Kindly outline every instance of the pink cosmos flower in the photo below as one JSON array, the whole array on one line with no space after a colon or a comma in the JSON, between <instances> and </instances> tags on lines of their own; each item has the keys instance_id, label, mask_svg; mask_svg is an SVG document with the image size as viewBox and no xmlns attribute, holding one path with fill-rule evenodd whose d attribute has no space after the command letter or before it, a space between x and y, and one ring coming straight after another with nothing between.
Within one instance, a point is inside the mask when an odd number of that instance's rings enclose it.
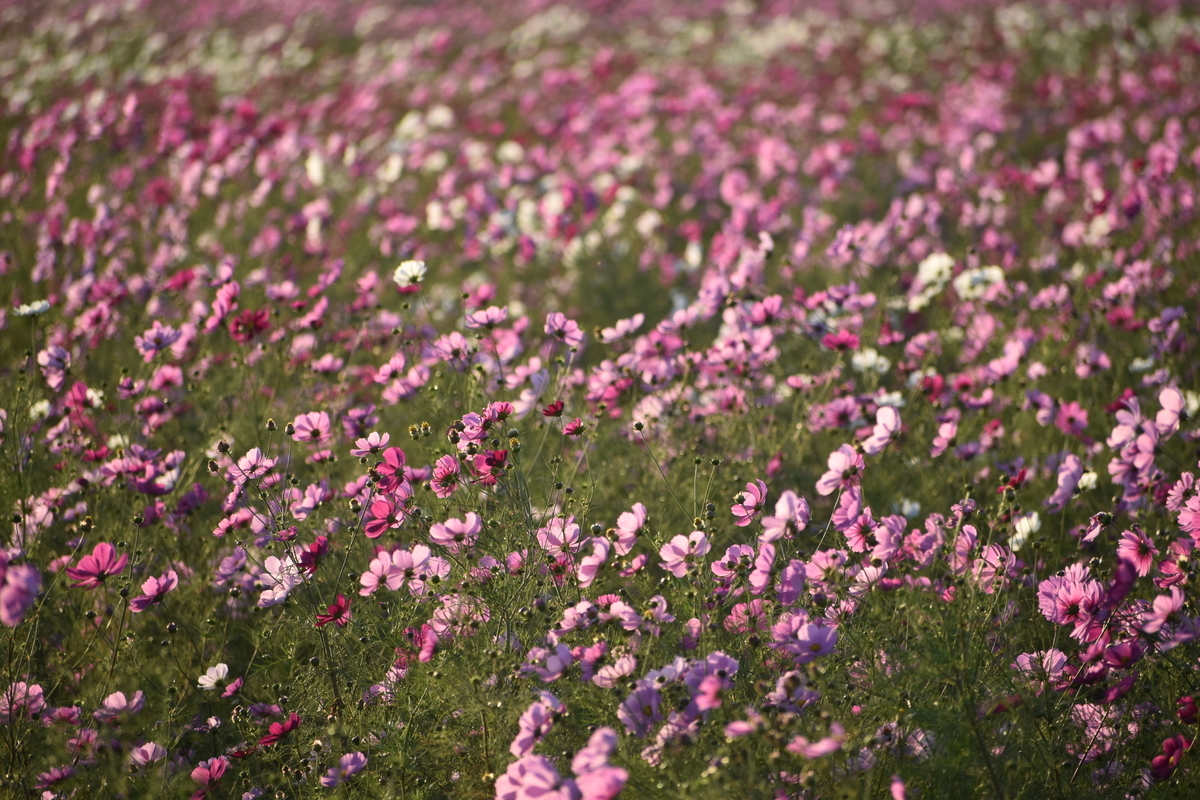
<instances>
[{"instance_id":1,"label":"pink cosmos flower","mask_svg":"<svg viewBox=\"0 0 1200 800\"><path fill-rule=\"evenodd\" d=\"M865 462L862 456L849 445L844 444L828 456L828 471L817 481L816 488L819 495L827 496L838 490L859 485L861 480L860 475L865 468Z\"/></svg>"},{"instance_id":2,"label":"pink cosmos flower","mask_svg":"<svg viewBox=\"0 0 1200 800\"><path fill-rule=\"evenodd\" d=\"M40 713L46 706L44 698L43 688L37 684L30 685L23 681L12 683L0 696L0 723L9 724L18 716L29 716Z\"/></svg>"},{"instance_id":3,"label":"pink cosmos flower","mask_svg":"<svg viewBox=\"0 0 1200 800\"><path fill-rule=\"evenodd\" d=\"M1078 457L1072 454L1065 454L1062 459L1057 469L1057 489L1044 503L1049 510L1056 513L1062 511L1065 507L1067 502L1074 496L1080 480L1083 474L1083 463Z\"/></svg>"},{"instance_id":4,"label":"pink cosmos flower","mask_svg":"<svg viewBox=\"0 0 1200 800\"><path fill-rule=\"evenodd\" d=\"M591 678L592 683L602 688L611 689L616 687L621 680L633 674L638 664L636 657L630 653L624 653L611 663L600 666Z\"/></svg>"},{"instance_id":5,"label":"pink cosmos flower","mask_svg":"<svg viewBox=\"0 0 1200 800\"><path fill-rule=\"evenodd\" d=\"M576 348L582 344L584 335L578 323L569 319L560 312L553 312L547 315L544 332L562 341L567 347Z\"/></svg>"},{"instance_id":6,"label":"pink cosmos flower","mask_svg":"<svg viewBox=\"0 0 1200 800\"><path fill-rule=\"evenodd\" d=\"M363 752L357 751L340 756L338 767L330 768L320 780L321 785L326 788L333 788L343 783L364 769L369 761Z\"/></svg>"},{"instance_id":7,"label":"pink cosmos flower","mask_svg":"<svg viewBox=\"0 0 1200 800\"><path fill-rule=\"evenodd\" d=\"M788 751L808 759L813 759L830 755L840 750L846 737L844 728L836 721L830 724L830 735L812 743L805 736L797 736L785 747Z\"/></svg>"},{"instance_id":8,"label":"pink cosmos flower","mask_svg":"<svg viewBox=\"0 0 1200 800\"><path fill-rule=\"evenodd\" d=\"M141 335L135 336L135 346L143 356L144 364L152 361L158 352L168 348L180 339L181 332L172 327L163 325L160 320L155 320L150 328Z\"/></svg>"},{"instance_id":9,"label":"pink cosmos flower","mask_svg":"<svg viewBox=\"0 0 1200 800\"><path fill-rule=\"evenodd\" d=\"M860 340L857 335L848 330L841 330L834 333L827 334L822 338L821 343L825 348L836 351L856 350L859 346Z\"/></svg>"},{"instance_id":10,"label":"pink cosmos flower","mask_svg":"<svg viewBox=\"0 0 1200 800\"><path fill-rule=\"evenodd\" d=\"M323 412L310 412L297 416L292 423L294 430L292 437L295 441L313 444L319 444L329 441L332 436L332 429L330 419L327 413Z\"/></svg>"},{"instance_id":11,"label":"pink cosmos flower","mask_svg":"<svg viewBox=\"0 0 1200 800\"><path fill-rule=\"evenodd\" d=\"M522 667L523 674L535 674L545 683L550 683L559 679L563 674L575 661L570 648L560 642L553 651L540 647L531 647L526 656L526 662Z\"/></svg>"},{"instance_id":12,"label":"pink cosmos flower","mask_svg":"<svg viewBox=\"0 0 1200 800\"><path fill-rule=\"evenodd\" d=\"M1100 371L1111 369L1112 363L1108 355L1093 344L1087 343L1082 343L1077 347L1075 373L1079 378L1085 379Z\"/></svg>"},{"instance_id":13,"label":"pink cosmos flower","mask_svg":"<svg viewBox=\"0 0 1200 800\"><path fill-rule=\"evenodd\" d=\"M801 666L833 651L839 638L836 629L819 623L810 622L803 612L785 613L771 629L776 648L790 655L796 664Z\"/></svg>"},{"instance_id":14,"label":"pink cosmos flower","mask_svg":"<svg viewBox=\"0 0 1200 800\"><path fill-rule=\"evenodd\" d=\"M218 783L228 769L230 762L226 756L218 756L211 759L200 761L198 765L192 770L191 775L192 780L201 785L201 793Z\"/></svg>"},{"instance_id":15,"label":"pink cosmos flower","mask_svg":"<svg viewBox=\"0 0 1200 800\"><path fill-rule=\"evenodd\" d=\"M735 518L735 525L742 527L749 526L755 517L762 512L762 508L767 496L767 488L765 483L759 480L746 484L745 489L731 508L733 514Z\"/></svg>"},{"instance_id":16,"label":"pink cosmos flower","mask_svg":"<svg viewBox=\"0 0 1200 800\"><path fill-rule=\"evenodd\" d=\"M578 791L573 780L563 780L550 760L540 755L527 755L509 765L505 773L496 780L496 800L575 800L579 800Z\"/></svg>"},{"instance_id":17,"label":"pink cosmos flower","mask_svg":"<svg viewBox=\"0 0 1200 800\"><path fill-rule=\"evenodd\" d=\"M95 589L102 585L107 578L121 573L128 563L128 554L116 555L116 548L111 544L103 542L96 545L91 555L84 556L76 566L67 569L68 576L78 582L71 584L73 588Z\"/></svg>"},{"instance_id":18,"label":"pink cosmos flower","mask_svg":"<svg viewBox=\"0 0 1200 800\"><path fill-rule=\"evenodd\" d=\"M370 507L369 519L365 524L363 530L365 536L372 539L378 538L390 529L396 529L402 526L408 515L408 509L391 496L385 495L375 500Z\"/></svg>"},{"instance_id":19,"label":"pink cosmos flower","mask_svg":"<svg viewBox=\"0 0 1200 800\"><path fill-rule=\"evenodd\" d=\"M132 612L139 613L152 605L160 603L165 595L178 586L178 576L174 570L169 570L160 577L150 577L142 585L143 594L133 598L128 602Z\"/></svg>"},{"instance_id":20,"label":"pink cosmos flower","mask_svg":"<svg viewBox=\"0 0 1200 800\"><path fill-rule=\"evenodd\" d=\"M46 789L55 784L66 780L72 777L76 774L76 770L69 765L54 767L47 771L39 774L34 788L39 789Z\"/></svg>"},{"instance_id":21,"label":"pink cosmos flower","mask_svg":"<svg viewBox=\"0 0 1200 800\"><path fill-rule=\"evenodd\" d=\"M476 311L467 315L464 321L465 327L469 329L478 329L483 328L490 329L505 322L508 316L507 308L492 306Z\"/></svg>"},{"instance_id":22,"label":"pink cosmos flower","mask_svg":"<svg viewBox=\"0 0 1200 800\"><path fill-rule=\"evenodd\" d=\"M623 338L629 334L638 330L644 322L646 316L642 313L638 313L629 318L617 321L614 326L605 328L600 332L599 340L604 343L611 343Z\"/></svg>"},{"instance_id":23,"label":"pink cosmos flower","mask_svg":"<svg viewBox=\"0 0 1200 800\"><path fill-rule=\"evenodd\" d=\"M649 734L653 725L662 721L662 694L652 686L643 685L633 691L620 705L617 712L617 717L625 726L627 732L643 738Z\"/></svg>"},{"instance_id":24,"label":"pink cosmos flower","mask_svg":"<svg viewBox=\"0 0 1200 800\"><path fill-rule=\"evenodd\" d=\"M578 551L583 547L584 541L581 537L580 527L573 516L565 519L560 517L552 518L547 525L538 530L536 539L540 547L550 555L564 555Z\"/></svg>"},{"instance_id":25,"label":"pink cosmos flower","mask_svg":"<svg viewBox=\"0 0 1200 800\"><path fill-rule=\"evenodd\" d=\"M660 549L659 554L663 558L662 567L676 577L681 578L686 575L692 563L703 556L709 551L710 547L707 537L702 531L695 531L687 536L677 535L668 543Z\"/></svg>"},{"instance_id":26,"label":"pink cosmos flower","mask_svg":"<svg viewBox=\"0 0 1200 800\"><path fill-rule=\"evenodd\" d=\"M749 567L754 557L754 548L748 545L732 545L727 550L723 558L718 559L711 564L711 570L719 578L733 578L740 573L744 574L749 571Z\"/></svg>"},{"instance_id":27,"label":"pink cosmos flower","mask_svg":"<svg viewBox=\"0 0 1200 800\"><path fill-rule=\"evenodd\" d=\"M758 536L761 542L773 542L783 538L789 538L805 530L810 522L811 512L808 501L791 490L785 490L777 501L774 515L762 518L763 532Z\"/></svg>"},{"instance_id":28,"label":"pink cosmos flower","mask_svg":"<svg viewBox=\"0 0 1200 800\"><path fill-rule=\"evenodd\" d=\"M397 591L407 583L419 581L425 570L433 552L427 545L415 545L412 550L380 551L371 562L368 571L361 576L360 581L363 587L359 593L363 596L367 596L375 592L382 585L393 591Z\"/></svg>"},{"instance_id":29,"label":"pink cosmos flower","mask_svg":"<svg viewBox=\"0 0 1200 800\"><path fill-rule=\"evenodd\" d=\"M593 583L601 568L608 560L612 546L608 540L601 537L591 537L592 553L582 558L579 564L576 578L579 586L585 588Z\"/></svg>"},{"instance_id":30,"label":"pink cosmos flower","mask_svg":"<svg viewBox=\"0 0 1200 800\"><path fill-rule=\"evenodd\" d=\"M139 690L133 694L132 698L127 698L123 692L118 691L111 694L103 701L101 708L96 710L93 715L96 720L103 722L111 722L123 716L131 716L139 712L144 707L145 699L143 691Z\"/></svg>"},{"instance_id":31,"label":"pink cosmos flower","mask_svg":"<svg viewBox=\"0 0 1200 800\"><path fill-rule=\"evenodd\" d=\"M1077 402L1063 402L1059 407L1055 421L1057 427L1069 436L1079 437L1083 435L1088 425L1088 412Z\"/></svg>"},{"instance_id":32,"label":"pink cosmos flower","mask_svg":"<svg viewBox=\"0 0 1200 800\"><path fill-rule=\"evenodd\" d=\"M166 757L168 751L162 746L154 742L150 742L133 748L129 754L128 759L134 767L141 768Z\"/></svg>"},{"instance_id":33,"label":"pink cosmos flower","mask_svg":"<svg viewBox=\"0 0 1200 800\"><path fill-rule=\"evenodd\" d=\"M1180 586L1170 586L1170 595L1160 595L1155 598L1152 608L1144 613L1141 629L1144 633L1151 634L1157 633L1167 624L1175 619L1185 600L1184 594Z\"/></svg>"},{"instance_id":34,"label":"pink cosmos flower","mask_svg":"<svg viewBox=\"0 0 1200 800\"><path fill-rule=\"evenodd\" d=\"M557 718L566 710L562 703L552 694L543 691L539 693L541 697L531 704L519 718L517 735L510 745L509 751L514 757L523 758L530 755L538 742L545 738Z\"/></svg>"},{"instance_id":35,"label":"pink cosmos flower","mask_svg":"<svg viewBox=\"0 0 1200 800\"><path fill-rule=\"evenodd\" d=\"M462 549L471 547L477 539L482 529L482 522L478 514L472 512L468 512L464 521L454 518L449 519L444 523L434 523L430 529L430 539L432 543L445 547L452 553L459 553Z\"/></svg>"},{"instance_id":36,"label":"pink cosmos flower","mask_svg":"<svg viewBox=\"0 0 1200 800\"><path fill-rule=\"evenodd\" d=\"M640 530L646 523L648 519L648 511L641 502L633 504L631 511L620 513L615 530L615 549L618 555L627 555L636 544Z\"/></svg>"},{"instance_id":37,"label":"pink cosmos flower","mask_svg":"<svg viewBox=\"0 0 1200 800\"><path fill-rule=\"evenodd\" d=\"M255 447L248 451L229 471L230 480L238 487L242 486L249 482L263 477L276 465L276 459L266 457L260 448Z\"/></svg>"},{"instance_id":38,"label":"pink cosmos flower","mask_svg":"<svg viewBox=\"0 0 1200 800\"><path fill-rule=\"evenodd\" d=\"M7 553L0 549L0 623L11 628L16 626L36 600L36 596L43 586L40 572L30 564L10 565Z\"/></svg>"},{"instance_id":39,"label":"pink cosmos flower","mask_svg":"<svg viewBox=\"0 0 1200 800\"><path fill-rule=\"evenodd\" d=\"M387 446L391 436L387 433L371 432L367 437L359 438L356 442L356 446L350 450L352 456L361 458L377 454Z\"/></svg>"},{"instance_id":40,"label":"pink cosmos flower","mask_svg":"<svg viewBox=\"0 0 1200 800\"><path fill-rule=\"evenodd\" d=\"M940 424L937 434L934 438L930 452L930 456L935 458L945 453L948 448L954 444L956 439L958 426L957 420L949 420Z\"/></svg>"},{"instance_id":41,"label":"pink cosmos flower","mask_svg":"<svg viewBox=\"0 0 1200 800\"><path fill-rule=\"evenodd\" d=\"M618 742L616 732L611 727L603 726L594 731L589 738L587 745L576 753L572 760L571 767L573 772L577 775L595 771L608 765L608 760L616 750Z\"/></svg>"},{"instance_id":42,"label":"pink cosmos flower","mask_svg":"<svg viewBox=\"0 0 1200 800\"><path fill-rule=\"evenodd\" d=\"M580 418L577 417L564 425L562 432L564 436L577 437L583 434L586 427Z\"/></svg>"},{"instance_id":43,"label":"pink cosmos flower","mask_svg":"<svg viewBox=\"0 0 1200 800\"><path fill-rule=\"evenodd\" d=\"M434 466L432 479L430 485L436 496L443 499L452 496L458 487L461 471L458 459L451 455L444 455L438 459Z\"/></svg>"},{"instance_id":44,"label":"pink cosmos flower","mask_svg":"<svg viewBox=\"0 0 1200 800\"><path fill-rule=\"evenodd\" d=\"M901 429L900 415L896 409L890 406L880 406L876 413L876 424L873 429L872 435L862 444L865 455L876 455L884 450Z\"/></svg>"},{"instance_id":45,"label":"pink cosmos flower","mask_svg":"<svg viewBox=\"0 0 1200 800\"><path fill-rule=\"evenodd\" d=\"M47 384L51 390L57 392L65 384L66 372L70 367L71 363L70 353L62 347L55 345L51 345L45 349L38 352L37 360Z\"/></svg>"},{"instance_id":46,"label":"pink cosmos flower","mask_svg":"<svg viewBox=\"0 0 1200 800\"><path fill-rule=\"evenodd\" d=\"M236 317L228 321L227 328L232 338L239 344L247 344L270 327L270 319L268 311L264 309L251 310L247 309Z\"/></svg>"},{"instance_id":47,"label":"pink cosmos flower","mask_svg":"<svg viewBox=\"0 0 1200 800\"><path fill-rule=\"evenodd\" d=\"M752 594L759 595L765 593L770 586L774 570L774 563L776 555L776 549L773 543L760 541L751 572L748 577L748 583Z\"/></svg>"},{"instance_id":48,"label":"pink cosmos flower","mask_svg":"<svg viewBox=\"0 0 1200 800\"><path fill-rule=\"evenodd\" d=\"M1144 577L1150 574L1155 564L1155 556L1159 553L1158 549L1149 536L1138 527L1131 530L1125 530L1121 535L1121 539L1117 549L1118 558L1127 561L1133 565L1138 576Z\"/></svg>"},{"instance_id":49,"label":"pink cosmos flower","mask_svg":"<svg viewBox=\"0 0 1200 800\"><path fill-rule=\"evenodd\" d=\"M1182 393L1177 387L1166 387L1160 391L1158 398L1159 402L1162 407L1155 417L1155 424L1161 437L1165 439L1173 435L1178 429L1186 408L1186 403Z\"/></svg>"}]
</instances>

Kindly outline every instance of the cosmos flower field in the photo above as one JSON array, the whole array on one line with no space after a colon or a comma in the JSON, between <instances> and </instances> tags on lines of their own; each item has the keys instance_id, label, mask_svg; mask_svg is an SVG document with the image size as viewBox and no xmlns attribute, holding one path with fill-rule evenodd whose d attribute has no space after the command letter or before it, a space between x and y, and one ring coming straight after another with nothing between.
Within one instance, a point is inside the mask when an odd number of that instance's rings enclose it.
<instances>
[{"instance_id":1,"label":"cosmos flower field","mask_svg":"<svg viewBox=\"0 0 1200 800\"><path fill-rule=\"evenodd\" d=\"M0 7L0 496L9 528L0 561L0 796L22 798L451 798L511 800L642 798L1186 798L1200 796L1200 619L1196 605L1200 526L1200 223L1200 9L1190 3L613 0L413 3L50 1Z\"/></svg>"}]
</instances>

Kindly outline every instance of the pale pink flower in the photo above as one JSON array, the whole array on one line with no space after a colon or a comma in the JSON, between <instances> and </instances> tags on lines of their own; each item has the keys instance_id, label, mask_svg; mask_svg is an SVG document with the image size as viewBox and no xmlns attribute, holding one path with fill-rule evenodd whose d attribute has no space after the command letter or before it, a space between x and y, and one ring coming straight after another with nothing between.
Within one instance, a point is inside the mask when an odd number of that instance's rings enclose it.
<instances>
[{"instance_id":1,"label":"pale pink flower","mask_svg":"<svg viewBox=\"0 0 1200 800\"><path fill-rule=\"evenodd\" d=\"M872 434L863 444L863 450L866 455L876 455L883 451L901 429L901 421L898 411L892 406L880 406L876 413L876 422Z\"/></svg>"},{"instance_id":2,"label":"pale pink flower","mask_svg":"<svg viewBox=\"0 0 1200 800\"><path fill-rule=\"evenodd\" d=\"M296 441L318 444L330 441L332 434L332 429L330 419L327 413L323 412L310 412L297 416L293 421L294 432L291 437Z\"/></svg>"},{"instance_id":3,"label":"pale pink flower","mask_svg":"<svg viewBox=\"0 0 1200 800\"><path fill-rule=\"evenodd\" d=\"M545 327L545 333L559 339L568 347L577 348L582 344L584 335L578 323L569 319L560 312L553 312L547 315Z\"/></svg>"},{"instance_id":4,"label":"pale pink flower","mask_svg":"<svg viewBox=\"0 0 1200 800\"><path fill-rule=\"evenodd\" d=\"M135 336L135 347L142 353L145 364L151 362L158 352L168 348L180 339L181 332L169 326L165 326L158 320L154 320L152 326L141 335Z\"/></svg>"},{"instance_id":5,"label":"pale pink flower","mask_svg":"<svg viewBox=\"0 0 1200 800\"><path fill-rule=\"evenodd\" d=\"M464 520L453 518L449 519L444 523L434 523L430 529L430 539L432 543L445 547L452 553L459 553L462 549L472 547L482 530L482 522L478 514L469 511Z\"/></svg>"},{"instance_id":6,"label":"pale pink flower","mask_svg":"<svg viewBox=\"0 0 1200 800\"><path fill-rule=\"evenodd\" d=\"M369 761L363 752L357 751L340 756L338 767L330 768L320 780L321 785L326 788L332 788L340 785L364 769Z\"/></svg>"},{"instance_id":7,"label":"pale pink flower","mask_svg":"<svg viewBox=\"0 0 1200 800\"><path fill-rule=\"evenodd\" d=\"M350 450L352 456L361 458L377 454L387 447L390 437L388 433L371 432L367 437L359 438L356 442L356 446Z\"/></svg>"},{"instance_id":8,"label":"pale pink flower","mask_svg":"<svg viewBox=\"0 0 1200 800\"><path fill-rule=\"evenodd\" d=\"M828 496L837 490L859 485L861 480L860 475L865 466L865 462L862 456L849 445L844 444L828 456L828 471L817 481L816 488L819 495Z\"/></svg>"},{"instance_id":9,"label":"pale pink flower","mask_svg":"<svg viewBox=\"0 0 1200 800\"><path fill-rule=\"evenodd\" d=\"M144 767L167 756L167 751L163 746L153 742L149 742L131 749L128 758L131 764L139 768Z\"/></svg>"},{"instance_id":10,"label":"pale pink flower","mask_svg":"<svg viewBox=\"0 0 1200 800\"><path fill-rule=\"evenodd\" d=\"M686 575L690 567L696 560L701 558L709 551L710 547L707 537L702 531L695 531L687 536L677 535L668 543L660 549L659 554L663 558L662 567L676 577L682 578Z\"/></svg>"}]
</instances>

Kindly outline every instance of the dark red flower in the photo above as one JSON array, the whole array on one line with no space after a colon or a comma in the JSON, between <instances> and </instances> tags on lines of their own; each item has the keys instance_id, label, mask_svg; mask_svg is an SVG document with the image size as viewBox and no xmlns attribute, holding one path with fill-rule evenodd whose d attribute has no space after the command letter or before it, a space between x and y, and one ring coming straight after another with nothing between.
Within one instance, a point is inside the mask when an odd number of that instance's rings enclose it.
<instances>
[{"instance_id":1,"label":"dark red flower","mask_svg":"<svg viewBox=\"0 0 1200 800\"><path fill-rule=\"evenodd\" d=\"M1154 776L1157 780L1165 780L1171 776L1181 761L1184 752L1191 747L1193 741L1181 735L1175 735L1164 740L1162 744L1163 754L1155 757L1151 762L1151 769Z\"/></svg>"},{"instance_id":2,"label":"dark red flower","mask_svg":"<svg viewBox=\"0 0 1200 800\"><path fill-rule=\"evenodd\" d=\"M269 727L269 733L261 738L258 743L262 746L269 746L278 742L289 733L297 728L301 722L301 719L296 712L292 712L287 720L283 722L272 723Z\"/></svg>"},{"instance_id":3,"label":"dark red flower","mask_svg":"<svg viewBox=\"0 0 1200 800\"><path fill-rule=\"evenodd\" d=\"M254 337L268 329L270 325L267 310L251 310L244 311L228 323L228 328L233 339L242 345L251 341Z\"/></svg>"},{"instance_id":4,"label":"dark red flower","mask_svg":"<svg viewBox=\"0 0 1200 800\"><path fill-rule=\"evenodd\" d=\"M1192 696L1188 696L1180 699L1177 703L1179 707L1177 713L1180 721L1189 724L1196 724L1200 715L1200 710Z\"/></svg>"},{"instance_id":5,"label":"dark red flower","mask_svg":"<svg viewBox=\"0 0 1200 800\"><path fill-rule=\"evenodd\" d=\"M299 558L299 567L310 575L315 575L321 560L328 552L329 548L328 538L325 536L318 536L315 541L302 551Z\"/></svg>"},{"instance_id":6,"label":"dark red flower","mask_svg":"<svg viewBox=\"0 0 1200 800\"><path fill-rule=\"evenodd\" d=\"M559 417L562 415L564 408L564 402L560 400L556 400L542 410L542 414L547 417Z\"/></svg>"},{"instance_id":7,"label":"dark red flower","mask_svg":"<svg viewBox=\"0 0 1200 800\"><path fill-rule=\"evenodd\" d=\"M326 613L316 615L316 627L321 627L330 623L334 623L339 627L345 627L353 616L350 610L350 601L344 594L338 594L334 603L329 605Z\"/></svg>"}]
</instances>

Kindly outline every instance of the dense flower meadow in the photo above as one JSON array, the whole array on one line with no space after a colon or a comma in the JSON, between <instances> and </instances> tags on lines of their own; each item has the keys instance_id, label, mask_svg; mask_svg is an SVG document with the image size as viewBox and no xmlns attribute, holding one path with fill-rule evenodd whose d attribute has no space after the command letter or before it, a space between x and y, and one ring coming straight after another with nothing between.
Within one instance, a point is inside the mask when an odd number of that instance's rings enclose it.
<instances>
[{"instance_id":1,"label":"dense flower meadow","mask_svg":"<svg viewBox=\"0 0 1200 800\"><path fill-rule=\"evenodd\" d=\"M22 798L451 798L573 800L624 798L1184 798L1200 796L1200 617L1194 589L1200 569L1200 223L1200 9L1190 3L613 0L360 4L338 0L17 2L0 8L0 498L11 528L0 554L0 796Z\"/></svg>"}]
</instances>

